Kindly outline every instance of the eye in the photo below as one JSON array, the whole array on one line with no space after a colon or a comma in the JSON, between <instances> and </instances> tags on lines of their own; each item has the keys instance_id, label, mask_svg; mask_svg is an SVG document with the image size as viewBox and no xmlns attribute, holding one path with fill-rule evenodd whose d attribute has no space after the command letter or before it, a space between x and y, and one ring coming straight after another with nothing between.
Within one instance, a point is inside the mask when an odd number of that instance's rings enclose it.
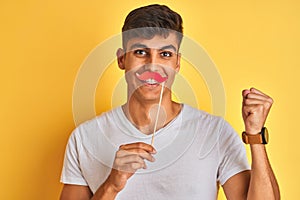
<instances>
[{"instance_id":1,"label":"eye","mask_svg":"<svg viewBox=\"0 0 300 200\"><path fill-rule=\"evenodd\" d=\"M141 56L143 56L147 55L147 52L146 51L141 49L138 49L134 51L134 54Z\"/></svg>"},{"instance_id":2,"label":"eye","mask_svg":"<svg viewBox=\"0 0 300 200\"><path fill-rule=\"evenodd\" d=\"M165 51L160 53L162 57L172 57L173 53L169 51Z\"/></svg>"}]
</instances>

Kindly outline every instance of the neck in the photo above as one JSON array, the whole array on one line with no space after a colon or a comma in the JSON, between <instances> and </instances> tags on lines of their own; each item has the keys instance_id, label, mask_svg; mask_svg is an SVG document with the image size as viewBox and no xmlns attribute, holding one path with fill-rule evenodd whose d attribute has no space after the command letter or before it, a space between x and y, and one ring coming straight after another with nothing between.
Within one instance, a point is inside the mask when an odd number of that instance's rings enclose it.
<instances>
[{"instance_id":1,"label":"neck","mask_svg":"<svg viewBox=\"0 0 300 200\"><path fill-rule=\"evenodd\" d=\"M163 127L175 118L179 114L181 109L181 105L171 100L171 92L167 92L163 94L160 109L159 108L159 99L157 100L146 101L135 98L132 96L123 107L123 110L126 116L131 122L135 126L142 132L145 134L152 134L154 131L155 121L158 116L157 122L156 131ZM159 112L157 116L158 109Z\"/></svg>"}]
</instances>

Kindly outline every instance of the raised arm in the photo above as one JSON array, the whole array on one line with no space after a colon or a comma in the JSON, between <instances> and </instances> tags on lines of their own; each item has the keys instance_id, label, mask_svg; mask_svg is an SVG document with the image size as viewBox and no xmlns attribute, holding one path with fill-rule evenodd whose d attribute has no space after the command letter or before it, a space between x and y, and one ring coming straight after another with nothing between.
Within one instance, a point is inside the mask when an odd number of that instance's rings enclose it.
<instances>
[{"instance_id":1,"label":"raised arm","mask_svg":"<svg viewBox=\"0 0 300 200\"><path fill-rule=\"evenodd\" d=\"M250 144L252 163L250 172L248 171L242 172L230 178L223 186L227 199L233 199L262 200L275 200L280 199L279 187L269 161L266 150L265 144ZM250 90L244 90L242 93L243 96L242 113L245 126L245 131L248 136L253 136L261 132L273 102L272 98L263 93L255 88L251 88Z\"/></svg>"}]
</instances>

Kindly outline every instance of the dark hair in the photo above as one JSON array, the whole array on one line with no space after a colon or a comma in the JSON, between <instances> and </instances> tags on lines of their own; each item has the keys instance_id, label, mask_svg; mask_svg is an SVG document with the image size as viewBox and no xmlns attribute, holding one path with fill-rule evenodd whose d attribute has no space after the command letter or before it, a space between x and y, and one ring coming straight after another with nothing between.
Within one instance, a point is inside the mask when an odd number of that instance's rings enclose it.
<instances>
[{"instance_id":1,"label":"dark hair","mask_svg":"<svg viewBox=\"0 0 300 200\"><path fill-rule=\"evenodd\" d=\"M153 4L135 9L128 14L125 20L122 29L122 33L123 47L124 49L129 39L136 37L140 37L150 39L156 35L160 35L166 38L169 35L170 31L174 31L177 36L178 42L179 47L181 42L183 32L182 19L180 15L172 10L168 7L164 5Z\"/></svg>"}]
</instances>

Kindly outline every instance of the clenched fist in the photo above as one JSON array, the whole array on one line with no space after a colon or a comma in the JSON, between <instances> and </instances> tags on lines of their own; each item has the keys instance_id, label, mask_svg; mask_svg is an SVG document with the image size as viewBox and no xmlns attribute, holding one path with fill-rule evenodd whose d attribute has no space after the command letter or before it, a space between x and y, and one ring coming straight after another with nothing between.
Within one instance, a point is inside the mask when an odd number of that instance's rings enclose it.
<instances>
[{"instance_id":1,"label":"clenched fist","mask_svg":"<svg viewBox=\"0 0 300 200\"><path fill-rule=\"evenodd\" d=\"M145 143L139 142L135 143L133 143L129 144L121 145L119 149L116 153L115 159L114 161L113 168L107 180L114 187L117 192L121 191L125 186L127 182L127 181L138 169L142 169L142 168L146 169L146 164L144 160L147 160L151 162L154 162L155 160L153 156L156 152L156 150L150 145Z\"/></svg>"},{"instance_id":2,"label":"clenched fist","mask_svg":"<svg viewBox=\"0 0 300 200\"><path fill-rule=\"evenodd\" d=\"M251 90L247 89L242 91L243 100L242 107L242 114L245 126L245 130L247 134L255 134L259 133L264 125L265 122L269 112L273 103L273 99L267 95L260 91L254 88L249 89Z\"/></svg>"}]
</instances>

